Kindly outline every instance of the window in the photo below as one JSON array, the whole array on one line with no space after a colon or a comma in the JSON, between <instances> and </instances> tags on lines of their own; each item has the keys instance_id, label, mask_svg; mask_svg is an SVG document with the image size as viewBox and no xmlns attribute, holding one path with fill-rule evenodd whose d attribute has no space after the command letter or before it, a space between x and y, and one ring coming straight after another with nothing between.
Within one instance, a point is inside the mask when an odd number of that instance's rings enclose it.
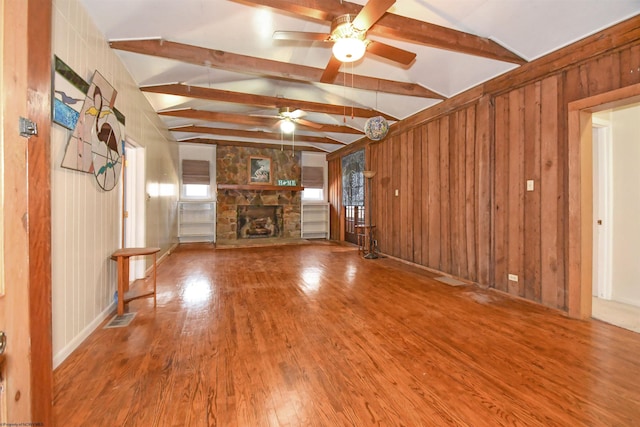
<instances>
[{"instance_id":1,"label":"window","mask_svg":"<svg viewBox=\"0 0 640 427\"><path fill-rule=\"evenodd\" d=\"M324 201L324 190L321 188L305 188L303 191L302 195L302 199L306 201Z\"/></svg>"},{"instance_id":2,"label":"window","mask_svg":"<svg viewBox=\"0 0 640 427\"><path fill-rule=\"evenodd\" d=\"M183 188L184 192L184 196L187 198L209 198L209 189L210 185L200 184L185 184Z\"/></svg>"},{"instance_id":3,"label":"window","mask_svg":"<svg viewBox=\"0 0 640 427\"><path fill-rule=\"evenodd\" d=\"M324 201L324 168L320 166L302 166L302 185L304 188L302 195L302 200L309 201Z\"/></svg>"},{"instance_id":4,"label":"window","mask_svg":"<svg viewBox=\"0 0 640 427\"><path fill-rule=\"evenodd\" d=\"M192 160L184 159L182 162L182 173L183 195L186 198L208 198L210 195L210 168L209 161L203 160Z\"/></svg>"}]
</instances>

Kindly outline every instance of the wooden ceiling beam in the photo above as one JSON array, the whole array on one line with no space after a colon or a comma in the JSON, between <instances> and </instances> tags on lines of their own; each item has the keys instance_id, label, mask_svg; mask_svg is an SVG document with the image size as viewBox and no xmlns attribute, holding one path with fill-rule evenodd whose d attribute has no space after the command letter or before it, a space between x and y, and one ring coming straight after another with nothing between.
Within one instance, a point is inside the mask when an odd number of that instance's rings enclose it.
<instances>
[{"instance_id":1,"label":"wooden ceiling beam","mask_svg":"<svg viewBox=\"0 0 640 427\"><path fill-rule=\"evenodd\" d=\"M378 116L382 116L388 120L397 121L398 119L390 115L375 110L348 106L327 104L276 97L251 94L179 84L169 84L165 85L144 86L139 89L145 92L166 94L194 98L203 99L214 101L236 103L261 107L274 108L289 108L293 110L298 109L315 112L337 115L345 115L368 118Z\"/></svg>"},{"instance_id":2,"label":"wooden ceiling beam","mask_svg":"<svg viewBox=\"0 0 640 427\"><path fill-rule=\"evenodd\" d=\"M212 67L271 78L320 83L324 71L323 69L243 55L158 39L146 39L142 40L122 40L109 42L111 48L131 52L170 59L208 67ZM359 89L410 96L435 99L445 99L444 96L414 83L402 82L357 75L338 73L336 82L349 81L349 86Z\"/></svg>"},{"instance_id":3,"label":"wooden ceiling beam","mask_svg":"<svg viewBox=\"0 0 640 427\"><path fill-rule=\"evenodd\" d=\"M240 137L257 139L282 140L283 138L280 132L253 131L234 129L220 128L216 128L204 126L191 125L182 126L169 128L170 131L175 132L180 132L199 133L215 135ZM319 137L300 134L295 134L294 139L298 141L312 142L319 143L339 145L345 145L347 144L327 137ZM292 140L291 136L288 135L284 136L284 140Z\"/></svg>"},{"instance_id":4,"label":"wooden ceiling beam","mask_svg":"<svg viewBox=\"0 0 640 427\"><path fill-rule=\"evenodd\" d=\"M257 126L270 128L276 126L279 120L277 117L272 118L266 117L246 116L246 115L215 112L188 108L186 109L167 110L156 112L160 115L201 120L213 122L220 122L251 126ZM297 122L297 127L319 132L342 133L363 135L363 131L347 126L317 123L321 127L315 127L305 126L304 124Z\"/></svg>"},{"instance_id":5,"label":"wooden ceiling beam","mask_svg":"<svg viewBox=\"0 0 640 427\"><path fill-rule=\"evenodd\" d=\"M398 39L446 50L517 64L523 64L527 61L499 44L489 39L449 28L386 12L368 31L369 34L385 37ZM335 0L241 0L240 2L270 7L317 20L331 22L337 17L346 14L358 14L363 6L343 1L339 2Z\"/></svg>"},{"instance_id":6,"label":"wooden ceiling beam","mask_svg":"<svg viewBox=\"0 0 640 427\"><path fill-rule=\"evenodd\" d=\"M209 144L223 146L235 146L244 147L259 148L282 149L282 144L261 143L237 141L218 140L207 138L189 138L181 140L177 142L184 143ZM327 150L325 150L312 146L299 145L291 146L285 141L285 145L287 145L287 150L292 149L296 151L306 151L327 153Z\"/></svg>"}]
</instances>

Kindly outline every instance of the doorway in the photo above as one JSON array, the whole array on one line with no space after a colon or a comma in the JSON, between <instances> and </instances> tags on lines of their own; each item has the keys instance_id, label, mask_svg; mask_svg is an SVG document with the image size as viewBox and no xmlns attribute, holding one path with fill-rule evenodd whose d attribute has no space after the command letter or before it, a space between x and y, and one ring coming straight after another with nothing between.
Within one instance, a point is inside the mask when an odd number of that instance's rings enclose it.
<instances>
[{"instance_id":1,"label":"doorway","mask_svg":"<svg viewBox=\"0 0 640 427\"><path fill-rule=\"evenodd\" d=\"M145 191L144 187L145 179L145 148L136 143L133 139L126 137L125 146L125 166L123 170L123 183L122 187L123 195L121 199L123 204L121 224L122 236L122 247L145 247ZM145 260L135 256L130 262L129 282L145 277Z\"/></svg>"},{"instance_id":2,"label":"doorway","mask_svg":"<svg viewBox=\"0 0 640 427\"><path fill-rule=\"evenodd\" d=\"M594 235L593 279L594 297L592 303L592 317L628 329L640 332L640 265L636 256L640 251L640 225L637 220L640 216L640 192L637 187L640 182L640 171L637 166L640 162L640 103L620 105L610 109L594 113L592 117L593 127L593 163L594 181L593 185Z\"/></svg>"},{"instance_id":3,"label":"doorway","mask_svg":"<svg viewBox=\"0 0 640 427\"><path fill-rule=\"evenodd\" d=\"M345 236L344 240L354 244L358 244L357 234L358 232L356 226L365 224L364 207L362 206L345 206Z\"/></svg>"},{"instance_id":4,"label":"doorway","mask_svg":"<svg viewBox=\"0 0 640 427\"><path fill-rule=\"evenodd\" d=\"M640 102L640 83L570 103L568 107L568 125L569 141L568 164L568 209L569 215L568 240L568 306L570 316L578 318L592 318L594 279L594 260L594 238L594 221L598 220L594 215L594 153L593 114L607 110L621 108ZM612 262L611 272L612 296L616 295L616 285L622 276L616 270L615 263ZM624 196L632 200L640 187L639 182L628 182L631 193ZM612 240L616 238L615 226L618 221L615 213L610 218ZM621 229L622 234L628 242L631 229ZM637 252L626 251L621 253L635 258ZM634 289L640 302L640 286ZM616 212L628 215L628 209L621 209ZM640 142L635 136L635 143L640 153ZM615 261L616 255L611 250L611 258ZM636 198L640 206L640 192ZM616 164L612 163L610 169L614 169ZM637 228L640 233L640 223ZM633 264L640 264L635 260ZM640 277L640 274L632 276Z\"/></svg>"}]
</instances>

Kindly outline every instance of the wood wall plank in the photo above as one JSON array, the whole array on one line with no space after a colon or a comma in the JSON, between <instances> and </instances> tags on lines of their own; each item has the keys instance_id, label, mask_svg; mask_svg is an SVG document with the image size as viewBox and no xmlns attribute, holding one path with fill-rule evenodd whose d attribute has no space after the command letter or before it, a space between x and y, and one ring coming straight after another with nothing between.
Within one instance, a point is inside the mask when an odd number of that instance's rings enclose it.
<instances>
[{"instance_id":1,"label":"wood wall plank","mask_svg":"<svg viewBox=\"0 0 640 427\"><path fill-rule=\"evenodd\" d=\"M391 144L378 144L371 147L382 153L378 157L378 162L376 167L381 170L382 174L377 181L379 191L383 198L383 203L380 207L380 211L376 221L379 225L377 236L379 249L388 254L389 240L392 224L391 212L392 200L391 170L392 166L390 156Z\"/></svg>"},{"instance_id":2,"label":"wood wall plank","mask_svg":"<svg viewBox=\"0 0 640 427\"><path fill-rule=\"evenodd\" d=\"M462 243L466 244L466 272L465 276L472 281L477 282L477 246L476 242L478 225L476 215L477 211L476 206L478 198L476 183L476 170L477 166L476 159L476 111L476 107L473 106L466 109L466 122L467 122L465 139L466 141L465 164L465 222L465 241Z\"/></svg>"},{"instance_id":3,"label":"wood wall plank","mask_svg":"<svg viewBox=\"0 0 640 427\"><path fill-rule=\"evenodd\" d=\"M468 260L466 250L466 207L465 203L466 199L466 144L467 128L466 115L467 109L457 111L458 125L456 138L458 148L454 162L458 167L456 178L458 191L452 194L452 197L457 199L458 208L456 218L457 237L453 249L454 256L458 258L458 268L457 277L469 277L468 272Z\"/></svg>"},{"instance_id":4,"label":"wood wall plank","mask_svg":"<svg viewBox=\"0 0 640 427\"><path fill-rule=\"evenodd\" d=\"M328 196L330 203L330 238L334 240L339 240L343 239L340 226L343 216L341 212L342 208L342 179L341 158L334 158L329 160L328 161L328 192Z\"/></svg>"},{"instance_id":5,"label":"wood wall plank","mask_svg":"<svg viewBox=\"0 0 640 427\"><path fill-rule=\"evenodd\" d=\"M448 169L448 192L445 197L448 199L450 209L448 235L449 240L448 257L449 266L448 270L455 276L460 276L460 254L458 250L460 237L459 237L461 217L460 211L461 207L458 195L460 191L459 169L460 169L459 161L460 141L458 140L459 128L465 124L459 124L459 112L455 112L449 116L449 121L448 132L449 136Z\"/></svg>"},{"instance_id":6,"label":"wood wall plank","mask_svg":"<svg viewBox=\"0 0 640 427\"><path fill-rule=\"evenodd\" d=\"M436 120L427 124L428 146L427 145L428 156L428 180L429 184L428 203L429 230L428 251L428 259L427 266L438 270L442 270L441 258L442 238L441 202L440 159L440 121Z\"/></svg>"},{"instance_id":7,"label":"wood wall plank","mask_svg":"<svg viewBox=\"0 0 640 427\"><path fill-rule=\"evenodd\" d=\"M495 255L494 268L494 285L496 289L503 291L508 291L507 268L508 241L506 232L508 215L508 165L508 128L506 120L504 118L508 113L508 97L504 95L495 98L495 145L494 198L494 206L492 210L494 215L494 246L493 250Z\"/></svg>"},{"instance_id":8,"label":"wood wall plank","mask_svg":"<svg viewBox=\"0 0 640 427\"><path fill-rule=\"evenodd\" d=\"M596 54L592 45L576 43L576 50L535 61L513 74L514 78L506 76L447 101L431 112L401 123L387 139L372 145L374 169L382 171L378 186L381 196L380 214L387 213L378 223L380 248L384 253L562 310L567 310L568 290L567 286L569 237L568 186L568 162L572 148L568 146L567 103L640 82L640 34L628 21L618 27L627 46L611 46L595 37L595 43L608 46L606 51ZM553 74L538 75L537 62L543 67L551 67ZM507 279L509 273L518 274L519 281L510 283ZM534 180L534 191L526 191L526 180ZM617 31L609 29L602 33L611 38Z\"/></svg>"},{"instance_id":9,"label":"wood wall plank","mask_svg":"<svg viewBox=\"0 0 640 427\"><path fill-rule=\"evenodd\" d=\"M391 239L391 254L394 256L400 257L401 253L401 234L400 225L403 217L400 215L401 205L401 199L403 192L396 196L395 193L396 190L400 191L401 187L401 181L402 169L406 168L406 164L402 163L401 152L401 138L399 136L392 138L391 143L392 148L390 160L391 158L392 187L394 194L391 205L392 209L392 218L393 218L390 237Z\"/></svg>"},{"instance_id":10,"label":"wood wall plank","mask_svg":"<svg viewBox=\"0 0 640 427\"><path fill-rule=\"evenodd\" d=\"M431 225L430 210L430 206L429 202L431 195L432 189L430 181L430 176L431 172L429 168L429 163L430 159L429 154L428 127L423 125L420 129L420 154L421 188L421 201L420 205L421 215L421 225L420 242L418 243L421 247L419 264L429 266L429 254L430 246L429 242Z\"/></svg>"},{"instance_id":11,"label":"wood wall plank","mask_svg":"<svg viewBox=\"0 0 640 427\"><path fill-rule=\"evenodd\" d=\"M527 182L533 181L533 189L524 192L524 207L525 211L524 226L524 258L522 279L524 286L524 294L525 298L538 302L540 301L540 233L541 223L540 200L540 154L541 130L540 83L535 83L524 87L525 117L524 177Z\"/></svg>"},{"instance_id":12,"label":"wood wall plank","mask_svg":"<svg viewBox=\"0 0 640 427\"><path fill-rule=\"evenodd\" d=\"M411 131L409 141L413 141L412 154L413 163L411 166L412 176L411 183L413 187L411 193L413 198L409 201L412 208L412 225L413 229L410 238L413 238L412 247L412 262L418 263L422 262L422 243L423 223L422 212L424 211L422 200L424 196L423 185L425 181L424 178L426 171L421 168L422 164L422 129L416 129Z\"/></svg>"},{"instance_id":13,"label":"wood wall plank","mask_svg":"<svg viewBox=\"0 0 640 427\"><path fill-rule=\"evenodd\" d=\"M557 195L559 182L557 135L557 78L548 78L541 82L541 183L540 187L541 199L541 204L544 208L543 214L544 220L541 224L540 238L541 242L541 301L544 305L556 306L558 281L560 280L558 266L561 257L558 251L558 242L560 238L557 231L558 225Z\"/></svg>"},{"instance_id":14,"label":"wood wall plank","mask_svg":"<svg viewBox=\"0 0 640 427\"><path fill-rule=\"evenodd\" d=\"M449 160L449 115L440 119L440 134L439 138L440 146L440 168L440 193L441 197L440 210L441 239L440 250L440 267L442 271L451 272L451 247L450 224L451 219L450 208Z\"/></svg>"},{"instance_id":15,"label":"wood wall plank","mask_svg":"<svg viewBox=\"0 0 640 427\"><path fill-rule=\"evenodd\" d=\"M398 253L401 258L407 260L411 260L410 255L411 251L410 244L412 240L410 235L411 231L410 225L411 221L410 215L411 209L409 205L410 201L412 188L410 186L409 167L411 156L408 140L408 132L400 134L400 164L404 167L400 167L400 175L399 188L402 189L400 196L400 206L399 219L400 223L399 244Z\"/></svg>"},{"instance_id":16,"label":"wood wall plank","mask_svg":"<svg viewBox=\"0 0 640 427\"><path fill-rule=\"evenodd\" d=\"M486 96L479 101L476 113L476 164L475 171L477 202L476 207L477 228L476 232L477 282L487 285L493 282L492 276L493 268L492 236L493 224L492 207L493 181L490 175L494 169L493 160L493 143L492 138L494 126L493 113L490 97Z\"/></svg>"},{"instance_id":17,"label":"wood wall plank","mask_svg":"<svg viewBox=\"0 0 640 427\"><path fill-rule=\"evenodd\" d=\"M522 88L509 92L509 114L508 118L509 128L509 181L508 192L509 201L508 234L508 274L522 275L524 252L524 205L523 201L524 189L524 119L524 92ZM517 281L509 280L509 292L515 295L524 296L523 280L519 279Z\"/></svg>"}]
</instances>

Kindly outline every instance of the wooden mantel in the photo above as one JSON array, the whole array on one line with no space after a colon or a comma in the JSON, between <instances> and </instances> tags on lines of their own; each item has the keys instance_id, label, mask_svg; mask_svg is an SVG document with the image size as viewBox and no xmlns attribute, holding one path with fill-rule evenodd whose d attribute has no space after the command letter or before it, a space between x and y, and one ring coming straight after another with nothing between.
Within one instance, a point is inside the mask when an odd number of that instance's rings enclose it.
<instances>
[{"instance_id":1,"label":"wooden mantel","mask_svg":"<svg viewBox=\"0 0 640 427\"><path fill-rule=\"evenodd\" d=\"M237 190L260 191L264 190L279 191L301 191L305 188L301 186L282 186L266 184L244 184L246 185L238 184L218 184L217 187L220 190Z\"/></svg>"}]
</instances>

